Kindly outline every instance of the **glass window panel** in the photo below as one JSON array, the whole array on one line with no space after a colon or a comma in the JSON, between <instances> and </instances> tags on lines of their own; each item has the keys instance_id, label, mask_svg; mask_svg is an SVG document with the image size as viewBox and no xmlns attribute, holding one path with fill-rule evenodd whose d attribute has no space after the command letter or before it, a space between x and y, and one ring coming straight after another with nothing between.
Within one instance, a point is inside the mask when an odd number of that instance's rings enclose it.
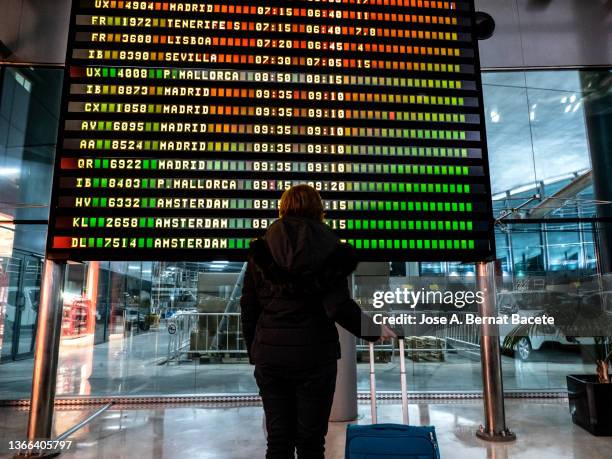
<instances>
[{"instance_id":1,"label":"glass window panel","mask_svg":"<svg viewBox=\"0 0 612 459\"><path fill-rule=\"evenodd\" d=\"M548 271L575 271L583 266L583 254L584 246L581 242L580 234L577 230L577 225L559 225L545 224L545 230L548 266Z\"/></svg>"},{"instance_id":2,"label":"glass window panel","mask_svg":"<svg viewBox=\"0 0 612 459\"><path fill-rule=\"evenodd\" d=\"M532 82L539 86L528 86L528 101L535 159L536 175L537 180L548 181L561 179L568 174L587 171L590 167L589 150L586 132L584 110L580 88L579 71L573 72L561 72L562 75L549 75L551 81L549 82L542 78L537 79L532 76ZM571 90L557 89L565 87ZM558 80L565 84L559 84Z\"/></svg>"},{"instance_id":3,"label":"glass window panel","mask_svg":"<svg viewBox=\"0 0 612 459\"><path fill-rule=\"evenodd\" d=\"M488 148L492 190L494 194L503 192L525 185L533 186L536 179L534 169L531 138L529 128L529 115L527 105L527 91L525 87L522 72L483 73L483 85ZM509 169L508 164L513 164Z\"/></svg>"},{"instance_id":4,"label":"glass window panel","mask_svg":"<svg viewBox=\"0 0 612 459\"><path fill-rule=\"evenodd\" d=\"M46 219L48 215L48 205L56 140L62 77L63 71L59 69L21 67L17 68L6 67L0 69L1 80L0 93L0 212L10 215L19 220L30 219Z\"/></svg>"},{"instance_id":5,"label":"glass window panel","mask_svg":"<svg viewBox=\"0 0 612 459\"><path fill-rule=\"evenodd\" d=\"M541 274L544 270L544 255L542 241L542 236L537 225L512 225L511 241L513 250L513 255L514 271L517 276L524 276L530 274Z\"/></svg>"}]
</instances>

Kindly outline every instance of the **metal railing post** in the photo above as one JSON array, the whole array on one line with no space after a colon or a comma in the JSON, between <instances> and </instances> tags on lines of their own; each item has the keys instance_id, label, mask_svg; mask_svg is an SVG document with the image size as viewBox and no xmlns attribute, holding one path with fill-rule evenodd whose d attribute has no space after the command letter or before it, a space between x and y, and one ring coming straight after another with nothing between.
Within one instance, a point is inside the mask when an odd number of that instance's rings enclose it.
<instances>
[{"instance_id":1,"label":"metal railing post","mask_svg":"<svg viewBox=\"0 0 612 459\"><path fill-rule=\"evenodd\" d=\"M66 263L46 260L41 287L41 294L38 313L38 320L34 356L34 366L32 380L31 402L27 430L27 439L33 441L42 439L47 440L51 439L53 420L54 402L56 387L58 360L62 322L62 292ZM39 452L32 451L27 454L38 457L46 457Z\"/></svg>"},{"instance_id":2,"label":"metal railing post","mask_svg":"<svg viewBox=\"0 0 612 459\"><path fill-rule=\"evenodd\" d=\"M480 345L483 385L483 394L485 423L475 434L483 440L499 442L512 441L516 439L515 434L506 428L504 398L499 337L499 325L491 324L485 322L481 327L481 336ZM494 264L490 262L478 262L476 265L478 290L484 293L484 300L479 307L479 313L481 317L497 317L495 290Z\"/></svg>"}]
</instances>

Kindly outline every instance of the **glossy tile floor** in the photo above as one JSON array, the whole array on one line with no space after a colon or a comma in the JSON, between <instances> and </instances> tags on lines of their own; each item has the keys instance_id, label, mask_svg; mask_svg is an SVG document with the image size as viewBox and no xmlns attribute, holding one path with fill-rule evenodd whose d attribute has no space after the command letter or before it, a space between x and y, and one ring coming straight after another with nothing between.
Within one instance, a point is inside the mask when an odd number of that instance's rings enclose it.
<instances>
[{"instance_id":1,"label":"glossy tile floor","mask_svg":"<svg viewBox=\"0 0 612 459\"><path fill-rule=\"evenodd\" d=\"M255 459L264 457L265 443L262 427L262 411L260 406L160 405L154 406L116 408L107 411L72 437L72 448L62 454L61 458L90 459L143 459L154 458ZM517 433L518 440L510 444L488 444L476 438L474 433L482 419L482 405L480 401L419 404L410 405L411 424L432 424L436 426L443 459L557 459L562 458L585 459L609 459L612 455L612 438L595 437L570 422L566 400L507 400L508 425ZM4 408L0 410L0 452L2 457L8 457L8 441L22 438L27 418L27 411ZM344 457L344 439L346 423L331 423L327 441L327 458L339 459ZM55 426L56 434L63 432L88 414L89 410L75 411L62 410L57 412ZM379 406L379 422L397 422L401 417L400 405L384 403ZM369 404L359 404L359 423L369 423Z\"/></svg>"}]
</instances>

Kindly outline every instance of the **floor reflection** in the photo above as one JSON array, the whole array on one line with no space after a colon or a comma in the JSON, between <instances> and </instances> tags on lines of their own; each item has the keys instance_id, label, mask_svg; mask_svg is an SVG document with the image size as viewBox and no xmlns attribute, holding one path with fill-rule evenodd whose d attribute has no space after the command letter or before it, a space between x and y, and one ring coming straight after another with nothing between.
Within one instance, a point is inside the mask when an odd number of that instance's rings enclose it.
<instances>
[{"instance_id":1,"label":"floor reflection","mask_svg":"<svg viewBox=\"0 0 612 459\"><path fill-rule=\"evenodd\" d=\"M111 408L71 438L74 442L71 450L62 454L63 458L94 459L172 458L181 457L212 459L255 459L264 457L265 443L262 428L262 411L260 406L245 404L240 406L214 405L169 405ZM612 439L593 436L571 423L566 401L546 400L508 400L507 404L508 424L517 434L518 441L508 444L490 444L475 437L475 432L482 420L482 406L481 402L427 403L410 405L410 422L414 425L430 423L436 426L442 457L446 459L556 459L563 458L586 459L608 459L612 450ZM28 412L5 409L0 410L0 452L7 453L8 440L22 438ZM332 423L328 434L326 459L344 459L344 439L346 423ZM55 429L57 435L92 411L57 411ZM401 406L394 403L382 402L379 407L379 422L398 422L401 418ZM359 423L369 424L369 404L359 405Z\"/></svg>"}]
</instances>

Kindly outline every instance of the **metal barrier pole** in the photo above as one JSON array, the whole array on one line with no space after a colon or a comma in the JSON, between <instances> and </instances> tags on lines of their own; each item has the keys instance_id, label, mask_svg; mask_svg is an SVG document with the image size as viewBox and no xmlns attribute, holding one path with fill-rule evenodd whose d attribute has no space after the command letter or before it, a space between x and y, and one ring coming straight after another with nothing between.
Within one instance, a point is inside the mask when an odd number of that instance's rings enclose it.
<instances>
[{"instance_id":1,"label":"metal barrier pole","mask_svg":"<svg viewBox=\"0 0 612 459\"><path fill-rule=\"evenodd\" d=\"M45 261L38 315L38 319L34 357L34 367L32 381L31 403L27 431L28 440L33 441L43 439L51 439L58 360L62 320L62 294L66 263L47 260ZM32 451L29 456L44 457L52 457Z\"/></svg>"},{"instance_id":2,"label":"metal barrier pole","mask_svg":"<svg viewBox=\"0 0 612 459\"><path fill-rule=\"evenodd\" d=\"M112 401L100 408L83 420L70 428L55 439L55 441L62 441L66 439L74 433L79 430L92 421L101 414L113 406L114 402Z\"/></svg>"},{"instance_id":3,"label":"metal barrier pole","mask_svg":"<svg viewBox=\"0 0 612 459\"><path fill-rule=\"evenodd\" d=\"M498 442L512 441L516 439L515 434L506 428L504 398L499 337L499 326L495 324L485 324L481 325L481 340L480 345L483 385L483 394L485 423L475 434L483 440ZM481 317L497 317L496 307L494 265L492 262L478 262L476 265L478 290L484 293L484 301L479 307L479 313Z\"/></svg>"}]
</instances>

